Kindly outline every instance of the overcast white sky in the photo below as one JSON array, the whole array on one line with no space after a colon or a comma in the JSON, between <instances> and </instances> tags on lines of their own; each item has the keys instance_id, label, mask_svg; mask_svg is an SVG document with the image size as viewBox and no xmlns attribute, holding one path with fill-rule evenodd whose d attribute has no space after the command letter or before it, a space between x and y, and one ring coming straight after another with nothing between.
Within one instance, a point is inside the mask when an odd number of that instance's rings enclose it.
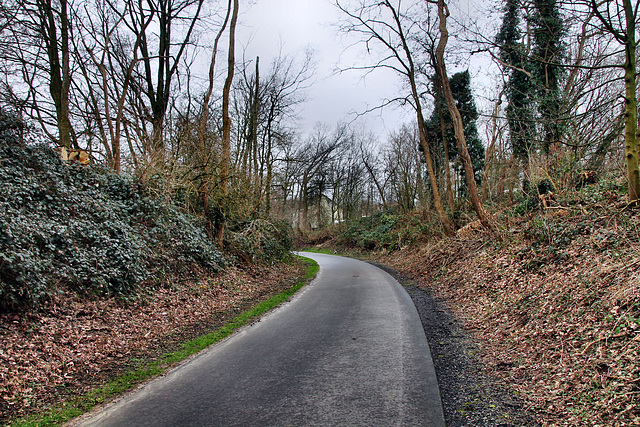
<instances>
[{"instance_id":1,"label":"overcast white sky","mask_svg":"<svg viewBox=\"0 0 640 427\"><path fill-rule=\"evenodd\" d=\"M354 113L361 112L379 104L383 98L397 95L400 84L394 73L380 71L363 78L359 72L334 73L338 67L345 67L353 63L353 58L345 57L343 52L350 42L333 27L341 17L341 13L334 5L332 0L258 0L245 10L241 17L243 28L239 29L238 43L242 46L246 45L246 59L260 56L261 70L265 72L268 66L277 55L281 45L284 54L302 59L305 48L312 48L315 52L316 72L313 86L307 90L307 101L302 105L301 126L308 131L317 122L323 122L333 126L340 121L350 121L356 118ZM376 111L357 121L384 137L388 130L396 129L406 118L406 113L390 108L381 113ZM352 48L347 55L353 56L355 52Z\"/></svg>"},{"instance_id":2,"label":"overcast white sky","mask_svg":"<svg viewBox=\"0 0 640 427\"><path fill-rule=\"evenodd\" d=\"M348 122L355 119L355 115L380 104L384 98L393 98L401 92L401 84L397 75L387 70L376 71L363 78L360 72L350 71L336 74L335 70L357 63L358 49L351 48L345 53L345 48L354 42L338 32L335 25L344 17L334 4L334 0L254 0L252 6L244 2L238 34L239 47L246 49L245 54L247 59L260 55L261 71L265 72L281 47L284 54L301 58L306 47L315 50L316 69L315 82L307 92L307 100L301 107L301 126L304 132L310 130L316 122L323 122L333 126L340 121ZM413 119L413 112L398 108L388 107L382 111L373 112L357 121L377 134L381 140L385 139L388 132L397 129L400 125ZM467 20L469 15L478 15L478 7L485 7L490 1L459 0L451 3L458 17ZM482 66L474 65L471 69L476 89L482 77ZM482 105L482 95L488 95L488 88L476 91L476 101ZM449 63L450 75L457 70Z\"/></svg>"}]
</instances>

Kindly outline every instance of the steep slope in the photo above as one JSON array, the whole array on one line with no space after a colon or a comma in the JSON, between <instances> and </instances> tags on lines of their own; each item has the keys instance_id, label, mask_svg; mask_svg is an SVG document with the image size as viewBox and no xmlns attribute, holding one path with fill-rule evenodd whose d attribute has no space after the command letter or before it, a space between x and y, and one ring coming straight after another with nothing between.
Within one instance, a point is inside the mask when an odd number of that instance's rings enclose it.
<instances>
[{"instance_id":1,"label":"steep slope","mask_svg":"<svg viewBox=\"0 0 640 427\"><path fill-rule=\"evenodd\" d=\"M589 425L623 426L640 424L640 252L639 211L620 204L622 199L616 192L594 187L564 200L521 217L504 216L497 220L502 230L499 236L484 233L470 225L460 230L455 238L409 247L378 257L378 261L391 265L447 301L451 308L481 343L482 351L479 355L487 370L497 375L530 405L530 411L546 425L584 426Z\"/></svg>"},{"instance_id":2,"label":"steep slope","mask_svg":"<svg viewBox=\"0 0 640 427\"><path fill-rule=\"evenodd\" d=\"M206 233L202 219L154 195L132 177L120 176L103 167L63 161L58 153L46 145L30 142L23 123L0 112L0 424L80 394L180 347L185 341L217 329L226 321L253 305L291 288L305 269L290 260L290 228L278 220L256 219L230 225L224 239L229 249L223 254Z\"/></svg>"},{"instance_id":3,"label":"steep slope","mask_svg":"<svg viewBox=\"0 0 640 427\"><path fill-rule=\"evenodd\" d=\"M85 294L127 297L145 287L152 287L171 278L183 276L193 269L217 270L226 262L221 253L207 237L199 220L162 201L145 194L145 189L130 178L121 177L97 166L82 166L79 162L64 163L58 154L45 145L8 144L6 140L0 140L0 256L0 306L15 308L28 304L35 304L57 292L72 290Z\"/></svg>"}]
</instances>

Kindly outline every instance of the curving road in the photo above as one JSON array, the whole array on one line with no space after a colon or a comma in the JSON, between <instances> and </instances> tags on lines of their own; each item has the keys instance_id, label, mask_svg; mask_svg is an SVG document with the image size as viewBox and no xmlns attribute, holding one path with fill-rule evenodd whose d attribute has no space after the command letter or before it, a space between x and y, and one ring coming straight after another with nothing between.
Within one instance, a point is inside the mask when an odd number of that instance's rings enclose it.
<instances>
[{"instance_id":1,"label":"curving road","mask_svg":"<svg viewBox=\"0 0 640 427\"><path fill-rule=\"evenodd\" d=\"M321 254L301 253L319 262L320 271L315 280L301 291L288 303L266 316L262 320L203 352L195 358L108 407L80 424L87 426L203 426L378 425L382 426L399 425L445 426L437 382L427 342L418 316L409 296L391 276L374 266L353 259Z\"/></svg>"}]
</instances>

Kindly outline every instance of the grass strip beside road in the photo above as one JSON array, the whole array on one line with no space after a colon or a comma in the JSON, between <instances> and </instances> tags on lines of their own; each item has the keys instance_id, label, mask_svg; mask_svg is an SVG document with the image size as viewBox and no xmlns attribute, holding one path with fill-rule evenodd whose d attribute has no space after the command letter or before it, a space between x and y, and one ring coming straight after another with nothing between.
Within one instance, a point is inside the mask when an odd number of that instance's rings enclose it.
<instances>
[{"instance_id":1,"label":"grass strip beside road","mask_svg":"<svg viewBox=\"0 0 640 427\"><path fill-rule=\"evenodd\" d=\"M304 247L306 248L300 249L301 252L306 252L331 255L336 255L336 254L333 250L322 248L318 248L312 247L308 248Z\"/></svg>"},{"instance_id":2,"label":"grass strip beside road","mask_svg":"<svg viewBox=\"0 0 640 427\"><path fill-rule=\"evenodd\" d=\"M9 425L17 427L48 426L57 426L89 411L97 405L104 403L114 397L122 394L143 382L161 374L177 363L230 336L236 331L289 299L303 286L318 273L319 267L317 263L311 259L297 256L299 260L307 265L306 274L290 288L258 304L252 308L240 314L218 329L183 344L181 349L164 355L159 360L151 362L142 367L121 375L112 381L85 394L68 401L58 404L43 412L20 419Z\"/></svg>"}]
</instances>

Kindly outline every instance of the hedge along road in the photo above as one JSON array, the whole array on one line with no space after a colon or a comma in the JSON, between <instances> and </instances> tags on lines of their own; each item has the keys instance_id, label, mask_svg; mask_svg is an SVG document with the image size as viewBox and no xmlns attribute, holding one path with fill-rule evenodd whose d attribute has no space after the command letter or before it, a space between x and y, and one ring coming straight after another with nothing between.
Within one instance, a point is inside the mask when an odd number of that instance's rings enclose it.
<instances>
[{"instance_id":1,"label":"hedge along road","mask_svg":"<svg viewBox=\"0 0 640 427\"><path fill-rule=\"evenodd\" d=\"M329 425L404 425L444 426L444 419L436 377L424 332L413 303L400 284L385 272L364 262L342 257L311 253L300 253L318 262L320 271L316 278L289 302L228 339L208 349L163 377L157 379L82 422L86 426L134 426Z\"/></svg>"}]
</instances>

